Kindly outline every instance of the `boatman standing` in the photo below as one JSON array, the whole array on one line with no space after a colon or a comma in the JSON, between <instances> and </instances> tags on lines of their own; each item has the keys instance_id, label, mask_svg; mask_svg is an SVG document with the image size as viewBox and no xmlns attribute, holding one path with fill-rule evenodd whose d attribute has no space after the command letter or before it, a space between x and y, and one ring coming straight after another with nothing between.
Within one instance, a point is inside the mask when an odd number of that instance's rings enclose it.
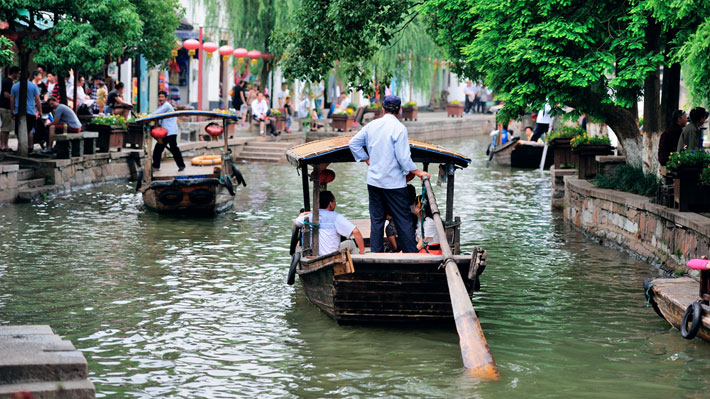
<instances>
[{"instance_id":1,"label":"boatman standing","mask_svg":"<svg viewBox=\"0 0 710 399\"><path fill-rule=\"evenodd\" d=\"M185 165L181 152L177 144L178 130L177 117L162 119L160 122L162 127L167 130L167 137L157 142L153 151L152 168L159 171L163 150L167 147L172 154L178 167L178 171L184 171ZM151 115L174 112L172 105L167 101L168 97L166 90L158 92L158 101L159 107L149 115Z\"/></svg>"},{"instance_id":2,"label":"boatman standing","mask_svg":"<svg viewBox=\"0 0 710 399\"><path fill-rule=\"evenodd\" d=\"M349 141L349 147L356 161L365 161L368 166L367 179L371 225L370 247L372 252L384 252L384 227L388 210L391 214L398 231L402 251L406 253L417 253L415 235L410 218L410 211L406 181L406 177L410 172L421 178L431 176L426 172L418 170L411 157L407 128L396 117L400 110L401 100L395 96L386 96L383 102L384 116L367 124Z\"/></svg>"}]
</instances>

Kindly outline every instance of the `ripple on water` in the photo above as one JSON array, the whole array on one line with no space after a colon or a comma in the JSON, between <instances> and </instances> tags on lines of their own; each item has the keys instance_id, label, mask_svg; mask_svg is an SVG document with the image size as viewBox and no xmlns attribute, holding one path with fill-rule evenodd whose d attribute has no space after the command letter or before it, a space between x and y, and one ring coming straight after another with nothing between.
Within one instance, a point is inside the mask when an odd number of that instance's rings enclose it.
<instances>
[{"instance_id":1,"label":"ripple on water","mask_svg":"<svg viewBox=\"0 0 710 399\"><path fill-rule=\"evenodd\" d=\"M303 398L417 398L557 398L702 397L710 380L709 347L704 342L680 340L676 331L646 307L640 287L642 278L656 271L616 250L600 247L566 225L549 207L550 173L487 167L484 155L485 138L448 142L449 146L473 157L472 165L457 176L456 213L464 221L461 237L464 252L478 244L488 250L488 267L482 279L482 291L473 294L475 308L504 380L484 384L472 380L462 371L457 335L452 325L430 328L402 328L338 326L307 301L300 286L285 285L291 222L303 204L299 176L291 165L243 165L249 186L238 191L235 210L218 218L186 219L167 217L145 211L131 183L116 183L71 193L46 202L2 207L0 251L0 324L49 324L84 352L99 397L170 398ZM350 218L368 218L363 165L334 165L337 179L328 186L338 196L338 210ZM435 188L439 203L445 203L445 188Z\"/></svg>"}]
</instances>

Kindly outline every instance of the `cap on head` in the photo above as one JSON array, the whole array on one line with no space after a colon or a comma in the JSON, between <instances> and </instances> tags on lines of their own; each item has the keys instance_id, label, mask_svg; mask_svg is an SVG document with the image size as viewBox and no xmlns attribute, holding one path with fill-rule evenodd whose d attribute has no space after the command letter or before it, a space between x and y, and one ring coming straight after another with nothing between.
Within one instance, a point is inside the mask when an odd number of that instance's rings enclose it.
<instances>
[{"instance_id":1,"label":"cap on head","mask_svg":"<svg viewBox=\"0 0 710 399\"><path fill-rule=\"evenodd\" d=\"M397 107L401 106L401 100L399 97L391 95L387 95L389 96L386 96L383 102L383 107L389 107L387 106Z\"/></svg>"}]
</instances>

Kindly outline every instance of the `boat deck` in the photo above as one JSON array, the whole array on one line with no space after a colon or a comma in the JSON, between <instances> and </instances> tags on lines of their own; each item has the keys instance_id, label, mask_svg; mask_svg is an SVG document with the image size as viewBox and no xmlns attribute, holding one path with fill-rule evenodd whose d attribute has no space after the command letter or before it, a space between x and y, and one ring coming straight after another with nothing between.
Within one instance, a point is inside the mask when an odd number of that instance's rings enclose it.
<instances>
[{"instance_id":1,"label":"boat deck","mask_svg":"<svg viewBox=\"0 0 710 399\"><path fill-rule=\"evenodd\" d=\"M679 328L683 314L688 306L699 299L699 282L693 278L687 277L680 277L678 278L658 278L651 280L654 299L663 317L675 328ZM702 323L698 336L706 341L710 341L710 307L706 305L702 305L704 312L702 319Z\"/></svg>"},{"instance_id":2,"label":"boat deck","mask_svg":"<svg viewBox=\"0 0 710 399\"><path fill-rule=\"evenodd\" d=\"M173 160L165 160L161 162L160 170L153 170L153 178L156 180L166 180L171 179L177 176L183 177L198 176L205 176L214 175L214 167L221 165L201 166L197 166L190 164L190 158L185 159L186 167L182 172L178 172L178 168Z\"/></svg>"}]
</instances>

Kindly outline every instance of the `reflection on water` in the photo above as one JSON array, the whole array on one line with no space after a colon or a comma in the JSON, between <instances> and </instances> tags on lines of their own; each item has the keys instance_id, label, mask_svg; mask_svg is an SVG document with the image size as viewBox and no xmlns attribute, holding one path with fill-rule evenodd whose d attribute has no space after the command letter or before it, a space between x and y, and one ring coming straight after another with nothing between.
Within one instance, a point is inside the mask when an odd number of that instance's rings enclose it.
<instances>
[{"instance_id":1,"label":"reflection on water","mask_svg":"<svg viewBox=\"0 0 710 399\"><path fill-rule=\"evenodd\" d=\"M238 191L235 211L214 219L177 219L145 211L129 183L110 184L64 196L44 203L0 207L0 324L49 324L84 352L99 397L174 398L287 397L368 398L372 397L555 398L703 397L710 378L710 346L698 340L686 342L644 303L640 281L655 270L621 252L598 246L568 226L549 208L550 186L548 173L487 167L483 154L485 137L444 143L474 158L471 167L457 174L456 214L463 219L462 249L480 245L488 250L489 260L481 292L474 294L474 304L504 380L478 384L463 373L455 328L340 327L307 302L300 285L285 285L291 221L302 204L300 177L291 165L243 165L249 186ZM368 217L364 165L332 165L338 177L329 187L338 197L338 210L350 218ZM437 188L437 197L443 205L446 190Z\"/></svg>"}]
</instances>

